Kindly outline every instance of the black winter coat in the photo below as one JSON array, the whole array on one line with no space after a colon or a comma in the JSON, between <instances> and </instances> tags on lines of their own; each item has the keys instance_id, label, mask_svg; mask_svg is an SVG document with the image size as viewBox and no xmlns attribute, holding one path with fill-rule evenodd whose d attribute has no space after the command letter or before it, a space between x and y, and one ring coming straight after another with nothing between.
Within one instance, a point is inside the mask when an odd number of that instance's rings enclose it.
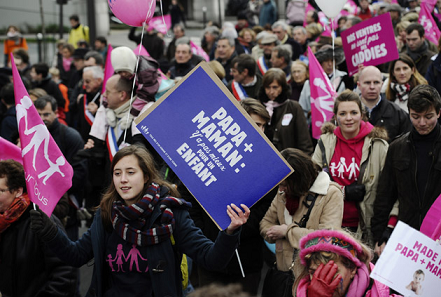
<instances>
[{"instance_id":1,"label":"black winter coat","mask_svg":"<svg viewBox=\"0 0 441 297\"><path fill-rule=\"evenodd\" d=\"M411 136L412 132L406 134L391 143L388 150L384 167L378 184L377 195L374 206L374 215L371 222L373 236L375 241L378 242L387 226L389 218L389 214L395 202L398 200L399 204L399 212L398 219L418 230L420 229L423 219L434 202L441 192L441 129L439 129L431 154L432 158L432 163L429 169L428 180L426 184L424 196L418 191L417 178L417 158L415 150L415 146Z\"/></svg>"},{"instance_id":2,"label":"black winter coat","mask_svg":"<svg viewBox=\"0 0 441 297\"><path fill-rule=\"evenodd\" d=\"M0 291L4 296L17 297L74 296L76 289L76 274L73 268L59 260L49 249L30 229L30 217L29 212L33 206L29 206L19 219L8 227L4 232L0 234ZM61 223L52 215L52 219L62 228Z\"/></svg>"}]
</instances>

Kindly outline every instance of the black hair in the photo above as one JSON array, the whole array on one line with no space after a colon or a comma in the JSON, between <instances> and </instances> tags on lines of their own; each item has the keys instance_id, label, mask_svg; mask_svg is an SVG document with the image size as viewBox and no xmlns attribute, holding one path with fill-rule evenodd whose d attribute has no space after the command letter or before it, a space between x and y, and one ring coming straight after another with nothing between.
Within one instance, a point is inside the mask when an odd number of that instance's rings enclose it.
<instances>
[{"instance_id":1,"label":"black hair","mask_svg":"<svg viewBox=\"0 0 441 297\"><path fill-rule=\"evenodd\" d=\"M54 97L50 95L44 95L37 99L34 103L36 109L40 109L41 110L45 108L47 104L47 103L51 103L51 107L52 111L56 112L57 108L57 103Z\"/></svg>"}]
</instances>

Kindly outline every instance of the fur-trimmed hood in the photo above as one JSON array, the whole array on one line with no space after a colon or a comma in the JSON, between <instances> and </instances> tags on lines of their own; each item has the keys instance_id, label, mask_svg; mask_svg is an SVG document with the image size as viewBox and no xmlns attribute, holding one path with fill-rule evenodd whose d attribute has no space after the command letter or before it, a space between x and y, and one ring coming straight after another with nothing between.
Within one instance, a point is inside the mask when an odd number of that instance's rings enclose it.
<instances>
[{"instance_id":1,"label":"fur-trimmed hood","mask_svg":"<svg viewBox=\"0 0 441 297\"><path fill-rule=\"evenodd\" d=\"M386 129L382 127L374 126L373 130L366 136L373 139L377 138L382 139L386 141L390 140L389 139ZM325 122L321 128L321 130L322 134L333 133L336 127L333 123L329 122Z\"/></svg>"}]
</instances>

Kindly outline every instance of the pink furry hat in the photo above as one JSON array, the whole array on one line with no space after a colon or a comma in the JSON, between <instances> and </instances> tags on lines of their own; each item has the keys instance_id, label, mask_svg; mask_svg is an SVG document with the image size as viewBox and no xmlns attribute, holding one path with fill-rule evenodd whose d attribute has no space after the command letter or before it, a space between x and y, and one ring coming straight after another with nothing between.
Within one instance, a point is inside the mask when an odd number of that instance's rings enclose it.
<instances>
[{"instance_id":1,"label":"pink furry hat","mask_svg":"<svg viewBox=\"0 0 441 297\"><path fill-rule=\"evenodd\" d=\"M320 252L324 251L328 252L332 252L345 257L353 261L357 267L361 267L363 265L360 261L357 256L362 254L363 252L361 245L356 240L341 232L333 230L318 230L303 237L300 241L300 255L301 263L306 266L306 262L305 257L314 252Z\"/></svg>"}]
</instances>

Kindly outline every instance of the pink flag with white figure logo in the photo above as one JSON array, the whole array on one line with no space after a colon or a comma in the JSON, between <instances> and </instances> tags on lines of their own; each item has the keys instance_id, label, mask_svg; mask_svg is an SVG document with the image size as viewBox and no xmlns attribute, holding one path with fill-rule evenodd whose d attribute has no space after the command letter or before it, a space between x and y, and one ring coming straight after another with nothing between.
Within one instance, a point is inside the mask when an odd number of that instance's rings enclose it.
<instances>
[{"instance_id":1,"label":"pink flag with white figure logo","mask_svg":"<svg viewBox=\"0 0 441 297\"><path fill-rule=\"evenodd\" d=\"M429 8L426 3L422 3L420 8L420 12L418 22L424 27L425 31L425 37L430 41L435 44L438 44L438 41L441 35L441 33L433 19L432 15L431 14L431 10L429 10Z\"/></svg>"},{"instance_id":2,"label":"pink flag with white figure logo","mask_svg":"<svg viewBox=\"0 0 441 297\"><path fill-rule=\"evenodd\" d=\"M142 44L140 44L134 49L134 53L137 55L148 56L150 57L150 55Z\"/></svg>"},{"instance_id":3,"label":"pink flag with white figure logo","mask_svg":"<svg viewBox=\"0 0 441 297\"><path fill-rule=\"evenodd\" d=\"M315 139L319 138L321 134L321 127L325 122L330 120L333 114L334 100L336 96L336 93L328 77L317 60L314 54L308 46L309 68L310 77L309 80L310 85L311 111L311 116L312 134Z\"/></svg>"},{"instance_id":4,"label":"pink flag with white figure logo","mask_svg":"<svg viewBox=\"0 0 441 297\"><path fill-rule=\"evenodd\" d=\"M5 160L12 159L22 164L23 164L23 160L21 155L21 151L19 147L7 140L2 137L0 137L0 152L1 152L0 156L0 160Z\"/></svg>"},{"instance_id":5,"label":"pink flag with white figure logo","mask_svg":"<svg viewBox=\"0 0 441 297\"><path fill-rule=\"evenodd\" d=\"M191 47L192 53L200 56L204 58L207 62L209 61L209 57L205 51L199 46L197 45L192 41L190 41L190 45Z\"/></svg>"},{"instance_id":6,"label":"pink flag with white figure logo","mask_svg":"<svg viewBox=\"0 0 441 297\"><path fill-rule=\"evenodd\" d=\"M53 210L61 197L72 185L73 170L71 166L65 158L46 127L36 109L25 88L15 65L12 54L11 55L16 108L17 121L22 151L23 163L27 188L30 200L36 204L49 216L52 214Z\"/></svg>"}]
</instances>

